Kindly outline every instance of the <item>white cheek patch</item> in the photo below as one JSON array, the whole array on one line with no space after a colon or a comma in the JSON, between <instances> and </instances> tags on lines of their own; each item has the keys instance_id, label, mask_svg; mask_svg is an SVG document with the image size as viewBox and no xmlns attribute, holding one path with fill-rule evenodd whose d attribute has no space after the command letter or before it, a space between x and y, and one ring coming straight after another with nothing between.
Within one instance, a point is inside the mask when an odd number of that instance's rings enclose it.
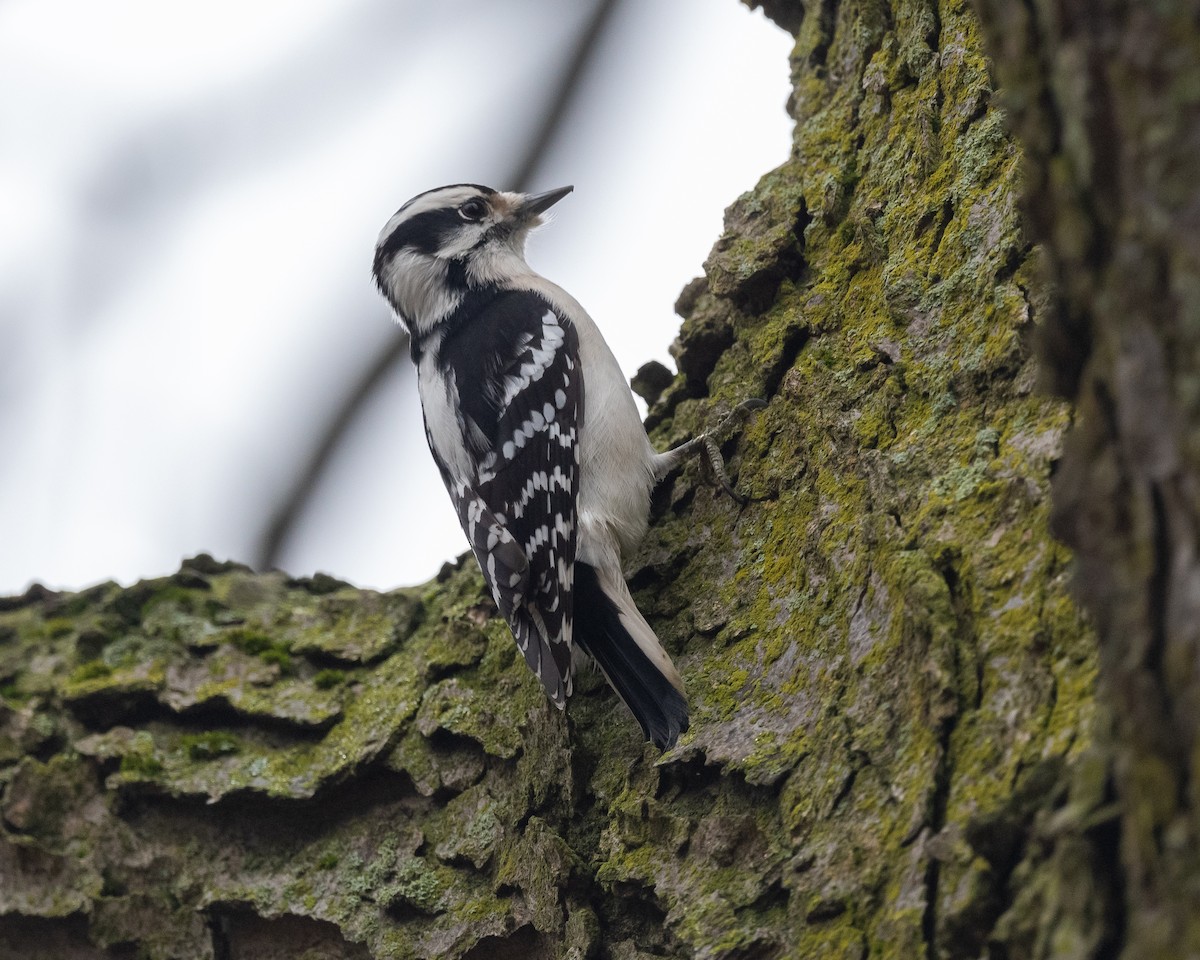
<instances>
[{"instance_id":1,"label":"white cheek patch","mask_svg":"<svg viewBox=\"0 0 1200 960\"><path fill-rule=\"evenodd\" d=\"M447 268L445 262L413 250L404 250L394 256L384 271L384 280L401 315L417 334L426 334L439 321L455 309L461 300L461 295L450 289L446 282Z\"/></svg>"},{"instance_id":2,"label":"white cheek patch","mask_svg":"<svg viewBox=\"0 0 1200 960\"><path fill-rule=\"evenodd\" d=\"M494 239L475 249L470 257L466 259L467 274L473 284L479 286L491 283L502 283L515 289L520 288L521 281L531 276L531 272L523 257L524 231L501 239Z\"/></svg>"},{"instance_id":3,"label":"white cheek patch","mask_svg":"<svg viewBox=\"0 0 1200 960\"><path fill-rule=\"evenodd\" d=\"M444 259L457 259L465 257L473 250L489 226L487 222L473 224L463 221L451 237L443 238L437 250L438 257Z\"/></svg>"}]
</instances>

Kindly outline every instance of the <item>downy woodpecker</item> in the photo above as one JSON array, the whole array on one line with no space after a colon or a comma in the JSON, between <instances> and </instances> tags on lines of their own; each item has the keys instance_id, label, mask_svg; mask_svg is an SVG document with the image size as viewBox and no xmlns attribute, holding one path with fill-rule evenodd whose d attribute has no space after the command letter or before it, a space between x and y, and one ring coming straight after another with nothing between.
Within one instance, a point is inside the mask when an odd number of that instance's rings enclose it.
<instances>
[{"instance_id":1,"label":"downy woodpecker","mask_svg":"<svg viewBox=\"0 0 1200 960\"><path fill-rule=\"evenodd\" d=\"M381 230L374 256L374 281L409 333L429 446L492 595L527 662L560 709L572 691L573 646L592 656L652 742L670 748L688 725L688 708L680 675L630 595L620 564L646 532L652 487L693 452L705 452L723 486L731 491L714 441L703 435L667 453L656 453L648 440L626 379L592 318L571 295L531 270L523 258L527 233L542 222L541 214L571 191L572 186L529 195L458 183L421 193L402 206Z\"/></svg>"}]
</instances>

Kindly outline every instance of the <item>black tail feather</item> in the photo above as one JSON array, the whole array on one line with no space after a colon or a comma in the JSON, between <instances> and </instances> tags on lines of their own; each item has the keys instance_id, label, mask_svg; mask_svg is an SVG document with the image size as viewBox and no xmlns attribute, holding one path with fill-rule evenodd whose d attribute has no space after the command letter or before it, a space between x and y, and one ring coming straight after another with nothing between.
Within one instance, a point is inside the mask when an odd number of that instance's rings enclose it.
<instances>
[{"instance_id":1,"label":"black tail feather","mask_svg":"<svg viewBox=\"0 0 1200 960\"><path fill-rule=\"evenodd\" d=\"M581 648L594 659L639 723L646 737L662 750L674 746L680 733L689 729L687 700L642 650L620 621L617 604L603 591L596 570L589 564L577 561L574 570L575 614L574 638Z\"/></svg>"}]
</instances>

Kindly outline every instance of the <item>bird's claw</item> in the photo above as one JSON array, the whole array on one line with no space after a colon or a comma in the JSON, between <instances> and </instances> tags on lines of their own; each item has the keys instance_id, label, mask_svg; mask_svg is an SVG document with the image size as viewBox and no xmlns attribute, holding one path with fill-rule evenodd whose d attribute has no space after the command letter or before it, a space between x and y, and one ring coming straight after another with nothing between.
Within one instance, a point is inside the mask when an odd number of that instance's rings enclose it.
<instances>
[{"instance_id":1,"label":"bird's claw","mask_svg":"<svg viewBox=\"0 0 1200 960\"><path fill-rule=\"evenodd\" d=\"M735 488L727 473L722 455L714 436L724 433L730 426L743 423L753 411L767 407L767 402L759 398L751 398L741 403L730 412L714 430L705 433L701 439L704 452L702 459L702 470L709 482L720 487L736 502L743 506L749 502L749 498L739 493Z\"/></svg>"}]
</instances>

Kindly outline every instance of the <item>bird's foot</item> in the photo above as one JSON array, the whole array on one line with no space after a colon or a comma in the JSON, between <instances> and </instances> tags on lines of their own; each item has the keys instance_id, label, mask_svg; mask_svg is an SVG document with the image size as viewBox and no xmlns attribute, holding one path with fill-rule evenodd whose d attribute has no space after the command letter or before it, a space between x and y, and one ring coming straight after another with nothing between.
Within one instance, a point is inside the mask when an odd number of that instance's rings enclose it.
<instances>
[{"instance_id":1,"label":"bird's foot","mask_svg":"<svg viewBox=\"0 0 1200 960\"><path fill-rule=\"evenodd\" d=\"M728 475L717 438L733 427L742 425L753 411L767 407L766 401L756 398L741 402L715 428L696 437L664 455L660 477L684 459L693 454L701 454L701 470L707 482L722 489L738 503L744 505L748 502L748 498L738 493Z\"/></svg>"}]
</instances>

